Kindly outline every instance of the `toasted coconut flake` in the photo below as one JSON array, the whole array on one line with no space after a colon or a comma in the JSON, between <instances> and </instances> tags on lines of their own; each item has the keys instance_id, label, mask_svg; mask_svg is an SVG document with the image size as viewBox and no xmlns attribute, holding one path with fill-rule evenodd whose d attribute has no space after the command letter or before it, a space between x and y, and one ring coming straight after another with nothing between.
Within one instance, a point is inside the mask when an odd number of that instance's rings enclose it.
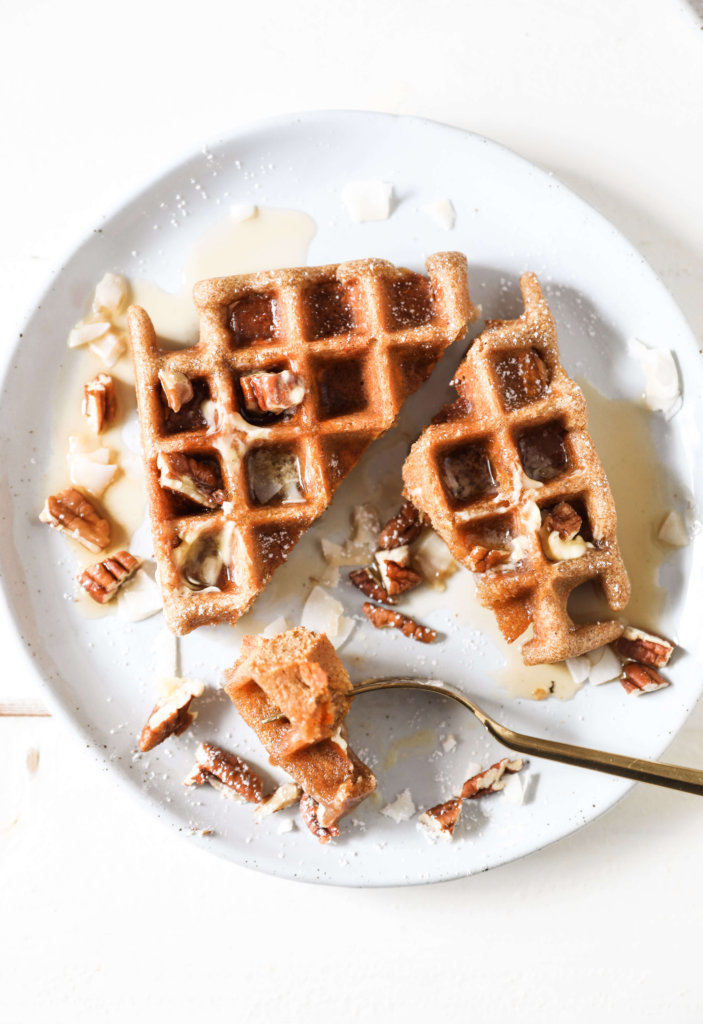
<instances>
[{"instance_id":1,"label":"toasted coconut flake","mask_svg":"<svg viewBox=\"0 0 703 1024\"><path fill-rule=\"evenodd\" d=\"M100 447L90 451L69 451L68 457L71 482L76 486L88 491L96 497L101 497L107 488L113 481L118 470L118 466L109 462L111 455L109 448Z\"/></svg>"},{"instance_id":2,"label":"toasted coconut flake","mask_svg":"<svg viewBox=\"0 0 703 1024\"><path fill-rule=\"evenodd\" d=\"M594 685L599 685L619 679L622 668L621 663L610 646L605 646L589 653L588 658L590 666L589 673L589 682Z\"/></svg>"},{"instance_id":3,"label":"toasted coconut flake","mask_svg":"<svg viewBox=\"0 0 703 1024\"><path fill-rule=\"evenodd\" d=\"M98 283L95 289L93 304L94 312L106 312L112 316L119 314L124 309L129 293L129 287L126 279L119 275L107 272Z\"/></svg>"},{"instance_id":4,"label":"toasted coconut flake","mask_svg":"<svg viewBox=\"0 0 703 1024\"><path fill-rule=\"evenodd\" d=\"M342 188L342 199L352 219L359 223L385 220L389 217L393 195L393 187L392 183L376 180L366 180L362 181L350 181Z\"/></svg>"},{"instance_id":5,"label":"toasted coconut flake","mask_svg":"<svg viewBox=\"0 0 703 1024\"><path fill-rule=\"evenodd\" d=\"M452 202L448 198L444 198L423 206L423 211L428 214L435 223L438 226L446 230L452 230L455 224L456 216Z\"/></svg>"},{"instance_id":6,"label":"toasted coconut flake","mask_svg":"<svg viewBox=\"0 0 703 1024\"><path fill-rule=\"evenodd\" d=\"M645 391L643 397L644 403L650 410L662 412L666 420L670 419L681 409L682 399L680 379L673 353L670 349L649 346L634 337L628 343L631 354L639 361L645 373L646 379Z\"/></svg>"},{"instance_id":7,"label":"toasted coconut flake","mask_svg":"<svg viewBox=\"0 0 703 1024\"><path fill-rule=\"evenodd\" d=\"M111 329L111 325L109 321L101 320L93 320L87 319L78 322L69 334L68 343L69 348L74 348L95 342L104 336Z\"/></svg>"},{"instance_id":8,"label":"toasted coconut flake","mask_svg":"<svg viewBox=\"0 0 703 1024\"><path fill-rule=\"evenodd\" d=\"M575 684L579 685L585 682L588 678L591 667L589 659L586 655L576 657L567 659L565 663L570 673Z\"/></svg>"},{"instance_id":9,"label":"toasted coconut flake","mask_svg":"<svg viewBox=\"0 0 703 1024\"><path fill-rule=\"evenodd\" d=\"M688 545L690 541L689 535L682 517L676 510L670 510L660 526L658 533L658 539L664 543L672 547L684 547Z\"/></svg>"},{"instance_id":10,"label":"toasted coconut flake","mask_svg":"<svg viewBox=\"0 0 703 1024\"><path fill-rule=\"evenodd\" d=\"M111 330L97 341L90 344L91 351L101 359L104 364L108 369L112 368L126 351L126 346L124 341L118 334Z\"/></svg>"},{"instance_id":11,"label":"toasted coconut flake","mask_svg":"<svg viewBox=\"0 0 703 1024\"><path fill-rule=\"evenodd\" d=\"M135 574L131 581L122 589L118 597L118 617L126 621L133 622L141 621L156 614L162 610L163 604L159 585L141 568Z\"/></svg>"},{"instance_id":12,"label":"toasted coconut flake","mask_svg":"<svg viewBox=\"0 0 703 1024\"><path fill-rule=\"evenodd\" d=\"M408 820L415 814L416 808L409 789L406 788L391 802L381 808L381 813L392 820L397 824Z\"/></svg>"},{"instance_id":13,"label":"toasted coconut flake","mask_svg":"<svg viewBox=\"0 0 703 1024\"><path fill-rule=\"evenodd\" d=\"M342 604L331 596L321 587L314 586L305 603L301 616L301 625L312 632L325 633L337 650L344 643L351 633L354 627L353 620L344 616Z\"/></svg>"},{"instance_id":14,"label":"toasted coconut flake","mask_svg":"<svg viewBox=\"0 0 703 1024\"><path fill-rule=\"evenodd\" d=\"M446 586L446 580L456 572L458 568L457 564L443 540L431 530L427 530L419 542L413 553L413 565L421 574L426 582L438 590L444 590Z\"/></svg>"}]
</instances>

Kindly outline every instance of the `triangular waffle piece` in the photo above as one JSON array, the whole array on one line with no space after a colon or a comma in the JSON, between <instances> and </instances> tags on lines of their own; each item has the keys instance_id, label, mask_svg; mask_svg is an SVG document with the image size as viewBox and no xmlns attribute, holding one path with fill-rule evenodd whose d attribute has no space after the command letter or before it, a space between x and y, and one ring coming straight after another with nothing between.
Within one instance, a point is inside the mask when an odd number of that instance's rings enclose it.
<instances>
[{"instance_id":1,"label":"triangular waffle piece","mask_svg":"<svg viewBox=\"0 0 703 1024\"><path fill-rule=\"evenodd\" d=\"M276 271L199 282L193 293L200 320L200 339L194 347L174 351L161 347L146 311L133 305L128 315L154 544L168 626L181 635L205 623L234 622L244 613L307 528L323 513L337 487L371 443L392 425L405 398L425 380L448 345L462 336L473 315L468 289L465 257L458 253L438 253L427 259L428 278L378 259L327 266ZM267 387L285 380L291 408L251 412L251 376L264 373L284 376L262 378Z\"/></svg>"},{"instance_id":2,"label":"triangular waffle piece","mask_svg":"<svg viewBox=\"0 0 703 1024\"><path fill-rule=\"evenodd\" d=\"M567 612L567 601L573 589L590 580L598 582L612 611L624 609L631 590L616 540L616 514L610 489L587 429L587 408L582 392L560 365L555 323L535 275L527 273L520 278L525 310L519 320L488 322L460 366L456 379L457 402L444 408L413 446L403 469L406 496L426 515L459 562L474 571L479 602L493 610L503 635L512 643L532 624L533 636L521 647L525 664L552 663L590 651L615 639L623 631L622 623L608 620L576 625Z\"/></svg>"}]
</instances>

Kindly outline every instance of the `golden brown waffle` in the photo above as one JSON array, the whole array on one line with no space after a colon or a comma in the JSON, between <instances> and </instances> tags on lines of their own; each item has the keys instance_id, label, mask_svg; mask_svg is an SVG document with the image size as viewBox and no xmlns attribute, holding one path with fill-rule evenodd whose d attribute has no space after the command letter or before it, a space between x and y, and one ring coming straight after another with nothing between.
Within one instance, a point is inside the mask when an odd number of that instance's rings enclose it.
<instances>
[{"instance_id":1,"label":"golden brown waffle","mask_svg":"<svg viewBox=\"0 0 703 1024\"><path fill-rule=\"evenodd\" d=\"M575 625L566 609L570 593L583 582L597 581L612 611L624 609L631 590L616 540L616 514L610 489L587 429L587 408L582 392L560 365L555 323L534 273L520 278L525 310L518 320L489 322L462 362L455 381L459 399L440 413L413 446L403 469L406 496L427 515L456 558L476 572L477 598L494 611L504 637L511 643L532 624L533 636L521 647L525 664L552 663L590 651L619 637L623 624L608 620ZM558 553L571 552L565 561L547 557L549 512L564 501L576 512L578 536Z\"/></svg>"},{"instance_id":2,"label":"golden brown waffle","mask_svg":"<svg viewBox=\"0 0 703 1024\"><path fill-rule=\"evenodd\" d=\"M303 533L325 510L335 489L375 439L392 425L405 399L426 380L446 346L463 335L473 313L468 291L465 256L457 253L437 253L426 260L429 279L378 259L313 268L301 268L202 281L193 290L200 319L200 342L189 349L174 351L160 347L147 312L133 305L128 316L142 434L149 506L167 624L177 633L187 633L200 624L238 620ZM285 413L257 415L247 413L240 378L256 372L287 370L301 378L306 391L301 403ZM189 465L205 478L210 508L162 486L159 461L173 455L196 460ZM189 380L169 409L158 371L177 388ZM285 478L287 486L267 497L267 480Z\"/></svg>"},{"instance_id":3,"label":"golden brown waffle","mask_svg":"<svg viewBox=\"0 0 703 1024\"><path fill-rule=\"evenodd\" d=\"M299 627L271 638L248 636L243 638L240 655L234 666L225 672L225 689L245 722L254 730L269 754L270 762L284 769L317 805L317 819L324 828L332 826L376 788L375 776L349 746L345 718L349 709L352 684L344 667L327 637Z\"/></svg>"}]
</instances>

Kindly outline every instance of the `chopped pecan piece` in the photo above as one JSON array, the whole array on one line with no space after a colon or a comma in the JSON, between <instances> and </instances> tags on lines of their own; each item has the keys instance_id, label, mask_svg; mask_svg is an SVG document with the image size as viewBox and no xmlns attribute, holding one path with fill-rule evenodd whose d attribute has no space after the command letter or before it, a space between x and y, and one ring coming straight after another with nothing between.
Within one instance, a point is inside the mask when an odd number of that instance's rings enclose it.
<instances>
[{"instance_id":1,"label":"chopped pecan piece","mask_svg":"<svg viewBox=\"0 0 703 1024\"><path fill-rule=\"evenodd\" d=\"M390 550L411 544L419 535L422 529L420 514L413 504L406 501L395 516L386 524L380 534L377 547L381 550Z\"/></svg>"},{"instance_id":2,"label":"chopped pecan piece","mask_svg":"<svg viewBox=\"0 0 703 1024\"><path fill-rule=\"evenodd\" d=\"M368 568L363 568L349 573L349 578L353 585L359 589L367 596L381 603L394 604L394 600L390 597L384 588L377 580Z\"/></svg>"},{"instance_id":3,"label":"chopped pecan piece","mask_svg":"<svg viewBox=\"0 0 703 1024\"><path fill-rule=\"evenodd\" d=\"M301 404L305 395L305 387L303 379L300 375L289 370L277 372L261 372L240 377L240 385L244 399L245 409L250 412L259 412L280 413Z\"/></svg>"},{"instance_id":4,"label":"chopped pecan piece","mask_svg":"<svg viewBox=\"0 0 703 1024\"><path fill-rule=\"evenodd\" d=\"M182 494L198 504L211 509L220 507L224 502L225 494L221 487L221 480L216 463L212 460L202 460L180 453L159 453L157 461L157 465L160 471L160 483L162 487Z\"/></svg>"},{"instance_id":5,"label":"chopped pecan piece","mask_svg":"<svg viewBox=\"0 0 703 1024\"><path fill-rule=\"evenodd\" d=\"M461 794L461 799L469 799L482 796L488 793L499 791L505 787L504 775L518 772L524 767L524 761L520 758L513 760L504 758L487 769L466 781L462 787Z\"/></svg>"},{"instance_id":6,"label":"chopped pecan piece","mask_svg":"<svg viewBox=\"0 0 703 1024\"><path fill-rule=\"evenodd\" d=\"M546 533L557 532L561 540L571 540L579 534L582 526L582 518L571 505L563 501L547 512L543 523L543 527Z\"/></svg>"},{"instance_id":7,"label":"chopped pecan piece","mask_svg":"<svg viewBox=\"0 0 703 1024\"><path fill-rule=\"evenodd\" d=\"M379 568L382 582L386 592L391 596L395 596L420 585L423 581L422 576L410 567L410 550L408 544L394 548L378 550L374 555Z\"/></svg>"},{"instance_id":8,"label":"chopped pecan piece","mask_svg":"<svg viewBox=\"0 0 703 1024\"><path fill-rule=\"evenodd\" d=\"M333 824L323 828L318 819L318 804L310 797L304 793L300 801L300 807L301 813L304 823L321 844L326 844L333 838L337 838L340 834L338 826Z\"/></svg>"},{"instance_id":9,"label":"chopped pecan piece","mask_svg":"<svg viewBox=\"0 0 703 1024\"><path fill-rule=\"evenodd\" d=\"M78 581L92 599L98 603L103 604L113 599L119 589L141 565L141 561L126 550L122 550L98 563L90 566L76 577Z\"/></svg>"},{"instance_id":10,"label":"chopped pecan piece","mask_svg":"<svg viewBox=\"0 0 703 1024\"><path fill-rule=\"evenodd\" d=\"M674 650L674 645L667 640L627 625L622 635L614 644L615 651L622 659L634 661L657 669L667 665Z\"/></svg>"},{"instance_id":11,"label":"chopped pecan piece","mask_svg":"<svg viewBox=\"0 0 703 1024\"><path fill-rule=\"evenodd\" d=\"M423 643L433 643L437 638L437 632L428 627L424 627L412 619L398 612L367 602L362 607L363 613L376 629L393 628L400 630L406 636Z\"/></svg>"},{"instance_id":12,"label":"chopped pecan piece","mask_svg":"<svg viewBox=\"0 0 703 1024\"><path fill-rule=\"evenodd\" d=\"M418 822L432 833L446 841L451 841L456 825L460 817L463 803L462 797L456 797L435 806L422 813L418 818Z\"/></svg>"},{"instance_id":13,"label":"chopped pecan piece","mask_svg":"<svg viewBox=\"0 0 703 1024\"><path fill-rule=\"evenodd\" d=\"M48 497L39 517L40 521L47 523L54 528L67 533L89 550L96 553L107 547L110 539L110 525L107 519L101 517L93 505L76 489L70 488L58 494Z\"/></svg>"},{"instance_id":14,"label":"chopped pecan piece","mask_svg":"<svg viewBox=\"0 0 703 1024\"><path fill-rule=\"evenodd\" d=\"M197 712L189 710L193 698L199 696L204 692L202 683L189 680L178 680L179 684L169 693L157 701L139 737L139 748L141 752L147 752L161 743L171 735L181 735L197 719Z\"/></svg>"},{"instance_id":15,"label":"chopped pecan piece","mask_svg":"<svg viewBox=\"0 0 703 1024\"><path fill-rule=\"evenodd\" d=\"M423 580L419 573L418 573L409 566L405 566L394 561L388 560L385 563L385 570L388 594L392 596L395 596L415 588L422 584Z\"/></svg>"},{"instance_id":16,"label":"chopped pecan piece","mask_svg":"<svg viewBox=\"0 0 703 1024\"><path fill-rule=\"evenodd\" d=\"M623 668L623 672L620 678L621 684L628 694L634 694L639 695L651 692L667 687L671 684L651 666L634 662L629 662Z\"/></svg>"},{"instance_id":17,"label":"chopped pecan piece","mask_svg":"<svg viewBox=\"0 0 703 1024\"><path fill-rule=\"evenodd\" d=\"M219 792L230 799L252 803L261 804L263 796L263 780L245 761L236 755L212 744L204 742L199 745L196 751L196 764L183 782L188 786L208 783Z\"/></svg>"},{"instance_id":18,"label":"chopped pecan piece","mask_svg":"<svg viewBox=\"0 0 703 1024\"><path fill-rule=\"evenodd\" d=\"M452 839L453 833L461 814L464 799L470 799L501 791L505 786L504 775L519 772L524 766L523 758L512 760L505 758L465 782L458 796L431 808L419 816L418 821L431 832L447 841Z\"/></svg>"},{"instance_id":19,"label":"chopped pecan piece","mask_svg":"<svg viewBox=\"0 0 703 1024\"><path fill-rule=\"evenodd\" d=\"M84 386L84 397L82 405L82 411L94 433L99 435L106 426L114 419L116 411L116 394L114 380L109 374L100 373Z\"/></svg>"},{"instance_id":20,"label":"chopped pecan piece","mask_svg":"<svg viewBox=\"0 0 703 1024\"><path fill-rule=\"evenodd\" d=\"M517 356L518 370L524 396L526 402L534 402L543 396L549 381L548 371L542 359L537 351L533 349Z\"/></svg>"},{"instance_id":21,"label":"chopped pecan piece","mask_svg":"<svg viewBox=\"0 0 703 1024\"><path fill-rule=\"evenodd\" d=\"M302 795L302 789L296 782L288 782L281 785L271 794L260 802L254 813L255 819L260 820L269 815L275 813L288 807L299 801Z\"/></svg>"},{"instance_id":22,"label":"chopped pecan piece","mask_svg":"<svg viewBox=\"0 0 703 1024\"><path fill-rule=\"evenodd\" d=\"M469 552L470 567L473 572L482 573L490 570L506 562L510 559L511 555L510 551L503 549L489 549L481 545L474 545Z\"/></svg>"},{"instance_id":23,"label":"chopped pecan piece","mask_svg":"<svg viewBox=\"0 0 703 1024\"><path fill-rule=\"evenodd\" d=\"M190 402L194 395L193 385L187 375L177 370L162 368L159 372L159 377L169 409L175 413L179 412L183 406Z\"/></svg>"}]
</instances>

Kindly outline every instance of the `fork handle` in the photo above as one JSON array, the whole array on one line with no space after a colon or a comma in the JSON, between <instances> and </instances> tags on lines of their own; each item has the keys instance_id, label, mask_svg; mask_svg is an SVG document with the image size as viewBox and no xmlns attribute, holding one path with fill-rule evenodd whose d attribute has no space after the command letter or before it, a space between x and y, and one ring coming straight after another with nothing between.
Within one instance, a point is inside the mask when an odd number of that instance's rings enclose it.
<instances>
[{"instance_id":1,"label":"fork handle","mask_svg":"<svg viewBox=\"0 0 703 1024\"><path fill-rule=\"evenodd\" d=\"M448 697L472 713L498 742L517 752L583 768L698 795L703 795L703 770L641 759L521 734L504 727L489 716L464 694L455 687L428 679L409 678L383 678L368 680L354 687L351 696L388 689L415 689Z\"/></svg>"},{"instance_id":2,"label":"fork handle","mask_svg":"<svg viewBox=\"0 0 703 1024\"><path fill-rule=\"evenodd\" d=\"M578 767L582 767L633 780L657 785L703 796L703 770L666 763L651 761L526 735L515 732L484 716L483 723L497 741L518 752Z\"/></svg>"}]
</instances>

